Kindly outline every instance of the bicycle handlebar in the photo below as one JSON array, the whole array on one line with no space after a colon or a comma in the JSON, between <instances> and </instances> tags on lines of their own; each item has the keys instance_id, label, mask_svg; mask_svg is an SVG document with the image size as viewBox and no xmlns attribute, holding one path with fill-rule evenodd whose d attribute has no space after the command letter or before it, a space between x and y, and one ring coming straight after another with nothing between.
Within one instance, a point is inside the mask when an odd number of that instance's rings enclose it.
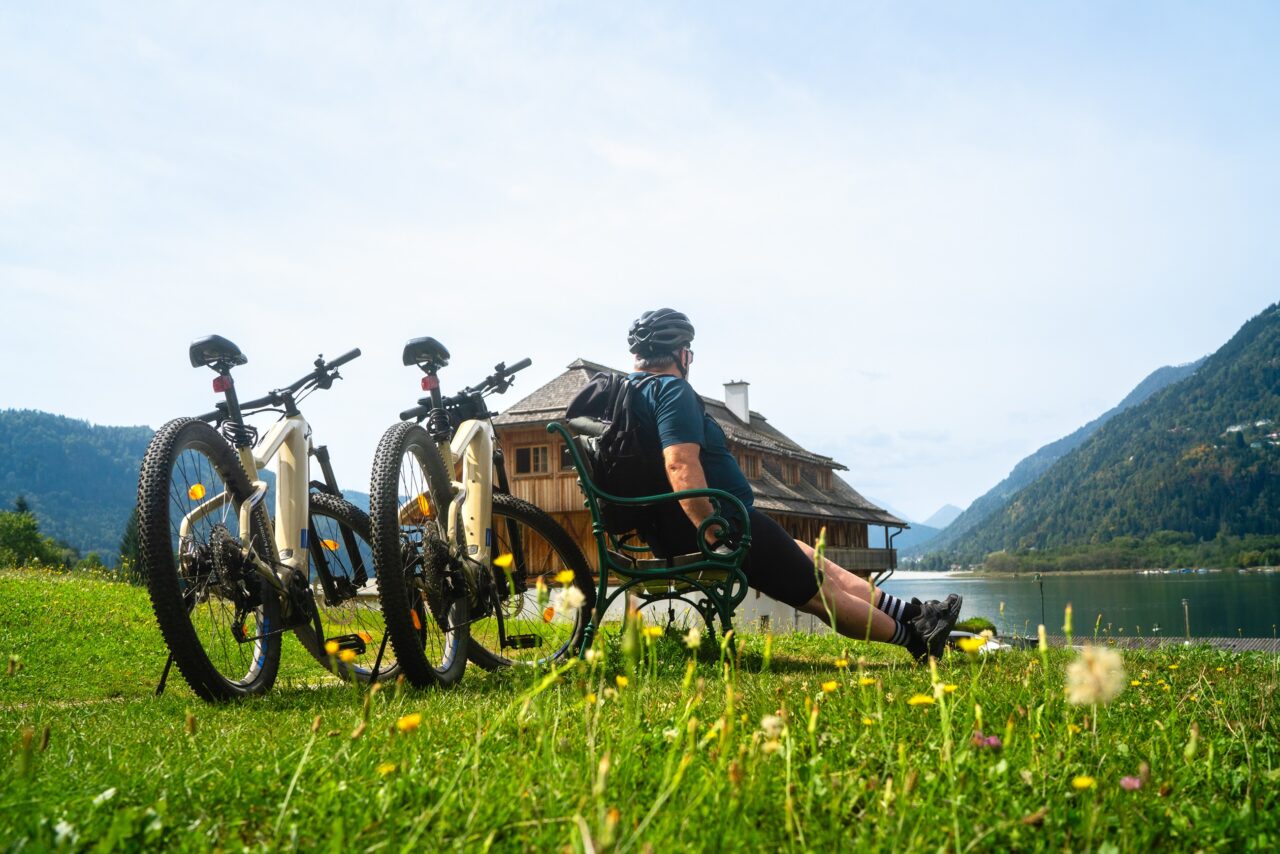
<instances>
[{"instance_id":1,"label":"bicycle handlebar","mask_svg":"<svg viewBox=\"0 0 1280 854\"><path fill-rule=\"evenodd\" d=\"M467 388L455 395L442 398L441 405L447 407L464 403L473 395L484 395L491 392L504 393L510 386L514 374L532 365L532 359L527 357L510 366L500 363L495 368L495 372L478 384ZM402 411L399 416L401 421L405 421L424 418L432 411L431 397L424 397L419 400L417 406Z\"/></svg>"},{"instance_id":2,"label":"bicycle handlebar","mask_svg":"<svg viewBox=\"0 0 1280 854\"><path fill-rule=\"evenodd\" d=\"M312 383L321 388L330 388L333 380L338 377L336 370L361 355L361 350L356 348L326 363L321 356L315 360L315 370L286 387L273 390L266 395L257 399L240 403L240 410L249 410L272 406L278 406L286 404L286 399ZM197 416L200 421L220 421L228 418L228 406L226 402L220 402L214 411Z\"/></svg>"}]
</instances>

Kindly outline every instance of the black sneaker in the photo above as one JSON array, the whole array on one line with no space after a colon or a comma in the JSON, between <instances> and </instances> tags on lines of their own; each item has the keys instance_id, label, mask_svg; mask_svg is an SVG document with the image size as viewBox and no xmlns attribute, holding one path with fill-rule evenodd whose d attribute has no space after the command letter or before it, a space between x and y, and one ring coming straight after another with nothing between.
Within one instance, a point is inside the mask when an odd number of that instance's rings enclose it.
<instances>
[{"instance_id":1,"label":"black sneaker","mask_svg":"<svg viewBox=\"0 0 1280 854\"><path fill-rule=\"evenodd\" d=\"M927 664L930 657L941 660L951 632L959 618L962 604L962 597L956 594L951 594L942 602L932 600L919 604L921 611L919 615L909 623L914 636L908 643L907 648L919 664Z\"/></svg>"}]
</instances>

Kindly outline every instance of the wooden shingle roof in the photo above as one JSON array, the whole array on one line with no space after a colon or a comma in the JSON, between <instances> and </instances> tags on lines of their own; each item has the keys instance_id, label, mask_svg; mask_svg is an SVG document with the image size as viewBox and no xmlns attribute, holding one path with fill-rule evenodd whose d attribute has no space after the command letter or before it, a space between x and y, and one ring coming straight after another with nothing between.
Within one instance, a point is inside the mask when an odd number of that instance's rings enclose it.
<instances>
[{"instance_id":1,"label":"wooden shingle roof","mask_svg":"<svg viewBox=\"0 0 1280 854\"><path fill-rule=\"evenodd\" d=\"M907 523L869 501L841 478L833 475L830 489L824 489L802 476L800 484L785 483L766 461L759 478L751 481L758 508L765 511L839 520L853 520L871 524L907 528ZM763 415L751 410L749 424L737 418L722 401L702 396L707 412L723 429L731 446L831 470L848 470L845 466L828 457L807 451L771 425ZM625 373L616 369L583 359L576 359L562 374L503 411L493 422L498 427L541 425L563 418L566 407L593 375L599 372Z\"/></svg>"}]
</instances>

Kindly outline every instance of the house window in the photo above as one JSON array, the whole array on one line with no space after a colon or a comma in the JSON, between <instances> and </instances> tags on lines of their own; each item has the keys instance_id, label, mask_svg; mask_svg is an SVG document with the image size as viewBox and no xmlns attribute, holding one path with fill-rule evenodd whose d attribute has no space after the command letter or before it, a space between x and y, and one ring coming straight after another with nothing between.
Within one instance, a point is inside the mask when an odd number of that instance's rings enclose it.
<instances>
[{"instance_id":1,"label":"house window","mask_svg":"<svg viewBox=\"0 0 1280 854\"><path fill-rule=\"evenodd\" d=\"M736 455L739 466L742 470L745 476L749 479L755 480L761 478L761 458L757 455L740 453Z\"/></svg>"},{"instance_id":2,"label":"house window","mask_svg":"<svg viewBox=\"0 0 1280 854\"><path fill-rule=\"evenodd\" d=\"M563 471L573 470L574 466L572 455L568 445L560 445L560 469Z\"/></svg>"},{"instance_id":3,"label":"house window","mask_svg":"<svg viewBox=\"0 0 1280 854\"><path fill-rule=\"evenodd\" d=\"M549 458L549 447L544 445L522 447L516 449L516 464L515 473L519 475L548 473L550 469Z\"/></svg>"},{"instance_id":4,"label":"house window","mask_svg":"<svg viewBox=\"0 0 1280 854\"><path fill-rule=\"evenodd\" d=\"M830 491L832 488L832 471L828 469L822 469L818 471L818 483L821 489Z\"/></svg>"},{"instance_id":5,"label":"house window","mask_svg":"<svg viewBox=\"0 0 1280 854\"><path fill-rule=\"evenodd\" d=\"M792 485L798 485L800 482L800 468L799 464L792 462L786 462L783 466L784 479L787 484Z\"/></svg>"}]
</instances>

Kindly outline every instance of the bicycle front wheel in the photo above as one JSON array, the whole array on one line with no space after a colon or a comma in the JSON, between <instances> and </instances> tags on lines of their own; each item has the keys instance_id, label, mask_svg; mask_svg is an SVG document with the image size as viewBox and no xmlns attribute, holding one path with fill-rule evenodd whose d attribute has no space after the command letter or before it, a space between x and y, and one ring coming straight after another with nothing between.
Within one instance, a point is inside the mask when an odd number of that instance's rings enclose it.
<instances>
[{"instance_id":1,"label":"bicycle front wheel","mask_svg":"<svg viewBox=\"0 0 1280 854\"><path fill-rule=\"evenodd\" d=\"M522 664L542 664L577 654L596 599L591 572L578 545L559 523L538 507L508 494L493 495L491 573L479 612L472 623L469 652L470 660L487 669Z\"/></svg>"},{"instance_id":2,"label":"bicycle front wheel","mask_svg":"<svg viewBox=\"0 0 1280 854\"><path fill-rule=\"evenodd\" d=\"M407 422L392 426L383 436L376 450L370 489L371 544L382 614L396 659L405 677L415 686L452 685L462 677L466 662L469 611L465 583L436 556L447 551L446 518L453 488L436 444L421 426Z\"/></svg>"},{"instance_id":3,"label":"bicycle front wheel","mask_svg":"<svg viewBox=\"0 0 1280 854\"><path fill-rule=\"evenodd\" d=\"M309 498L309 529L308 533L309 573L308 579L320 624L319 636L314 625L296 628L295 632L305 648L325 667L344 679L368 682L393 679L401 673L393 650L387 642L386 630L374 581L369 518L363 511L344 499L326 493L310 493Z\"/></svg>"},{"instance_id":4,"label":"bicycle front wheel","mask_svg":"<svg viewBox=\"0 0 1280 854\"><path fill-rule=\"evenodd\" d=\"M265 692L274 683L279 665L282 633L279 595L256 568L255 554L270 566L275 560L269 519L259 503L248 512L248 530L241 530L238 515L253 491L236 452L214 428L202 421L186 418L168 422L154 435L141 465L138 494L140 560L157 620L180 673L198 696L211 701L235 699Z\"/></svg>"}]
</instances>

